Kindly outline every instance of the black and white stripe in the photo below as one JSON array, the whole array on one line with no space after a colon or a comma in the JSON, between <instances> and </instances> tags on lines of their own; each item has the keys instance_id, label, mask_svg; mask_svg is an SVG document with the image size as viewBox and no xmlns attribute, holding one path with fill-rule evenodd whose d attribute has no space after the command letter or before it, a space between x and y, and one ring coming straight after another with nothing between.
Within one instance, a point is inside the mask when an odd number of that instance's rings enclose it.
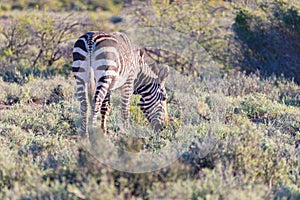
<instances>
[{"instance_id":1,"label":"black and white stripe","mask_svg":"<svg viewBox=\"0 0 300 200\"><path fill-rule=\"evenodd\" d=\"M167 115L166 104L166 96L164 83L169 71L168 66L158 70L153 70L145 63L143 51L134 47L131 42L125 34L121 33L88 32L77 40L74 46L73 53L73 63L72 67L73 73L76 79L77 87L77 94L80 101L82 120L82 128L84 132L88 137L88 131L87 126L90 120L94 126L97 122L97 117L100 111L102 116L102 128L106 131L106 120L110 110L110 90L121 89L122 118L126 122L129 117L129 110L130 98L133 93L141 95L140 107L155 129L160 129L163 125ZM89 103L91 103L92 114L89 118L88 111Z\"/></svg>"}]
</instances>

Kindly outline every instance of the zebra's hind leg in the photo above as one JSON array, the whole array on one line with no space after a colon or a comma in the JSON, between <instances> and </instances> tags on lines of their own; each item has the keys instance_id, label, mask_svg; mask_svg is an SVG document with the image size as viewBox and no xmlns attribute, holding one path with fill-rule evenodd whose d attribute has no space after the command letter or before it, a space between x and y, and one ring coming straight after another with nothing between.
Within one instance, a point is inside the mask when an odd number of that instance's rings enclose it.
<instances>
[{"instance_id":1,"label":"zebra's hind leg","mask_svg":"<svg viewBox=\"0 0 300 200\"><path fill-rule=\"evenodd\" d=\"M104 133L107 133L107 118L110 112L110 92L107 92L106 96L102 103L101 108L101 117L102 115L101 128L103 129Z\"/></svg>"},{"instance_id":2,"label":"zebra's hind leg","mask_svg":"<svg viewBox=\"0 0 300 200\"><path fill-rule=\"evenodd\" d=\"M121 90L121 103L122 117L123 123L125 128L128 128L128 121L130 113L129 111L130 107L130 100L133 93L133 80L134 82L133 76L129 76L126 83L120 88Z\"/></svg>"},{"instance_id":3,"label":"zebra's hind leg","mask_svg":"<svg viewBox=\"0 0 300 200\"><path fill-rule=\"evenodd\" d=\"M88 102L87 102L88 100L86 88L84 81L77 77L77 91L78 99L80 102L80 111L82 119L81 130L82 131L81 135L84 137L88 137Z\"/></svg>"},{"instance_id":4,"label":"zebra's hind leg","mask_svg":"<svg viewBox=\"0 0 300 200\"><path fill-rule=\"evenodd\" d=\"M108 92L108 89L110 85L112 80L110 77L104 76L103 78L102 76L97 84L96 92L95 93L94 102L92 108L93 115L92 116L92 121L93 127L96 127L97 123L97 118L100 111L101 106Z\"/></svg>"},{"instance_id":5,"label":"zebra's hind leg","mask_svg":"<svg viewBox=\"0 0 300 200\"><path fill-rule=\"evenodd\" d=\"M81 129L82 131L82 136L88 138L89 135L88 130L88 117L87 113L88 109L87 101L81 101L80 104L81 109L82 123Z\"/></svg>"}]
</instances>

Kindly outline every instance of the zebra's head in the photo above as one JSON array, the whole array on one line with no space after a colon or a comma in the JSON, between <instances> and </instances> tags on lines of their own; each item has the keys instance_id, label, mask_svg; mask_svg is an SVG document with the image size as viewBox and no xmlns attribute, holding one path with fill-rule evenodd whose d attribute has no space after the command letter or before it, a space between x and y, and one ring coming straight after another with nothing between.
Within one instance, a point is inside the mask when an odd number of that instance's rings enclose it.
<instances>
[{"instance_id":1,"label":"zebra's head","mask_svg":"<svg viewBox=\"0 0 300 200\"><path fill-rule=\"evenodd\" d=\"M152 114L152 118L150 119L149 120L153 126L156 131L162 129L168 121L169 120L167 110L167 100L168 98L165 86L165 82L169 74L169 68L168 66L164 66L160 69L157 80L158 85L158 89L156 93L159 97L159 98L156 104L156 108L154 112Z\"/></svg>"},{"instance_id":2,"label":"zebra's head","mask_svg":"<svg viewBox=\"0 0 300 200\"><path fill-rule=\"evenodd\" d=\"M139 80L143 79L143 84L138 89L137 93L141 95L140 101L139 105L145 116L151 124L155 131L158 131L162 129L168 121L167 104L167 95L165 86L165 82L168 76L169 72L169 67L165 65L159 65L161 66L150 67L148 66L151 70L147 72L152 75L147 76L145 75L140 76ZM155 78L151 77L153 74L150 73L155 73Z\"/></svg>"}]
</instances>

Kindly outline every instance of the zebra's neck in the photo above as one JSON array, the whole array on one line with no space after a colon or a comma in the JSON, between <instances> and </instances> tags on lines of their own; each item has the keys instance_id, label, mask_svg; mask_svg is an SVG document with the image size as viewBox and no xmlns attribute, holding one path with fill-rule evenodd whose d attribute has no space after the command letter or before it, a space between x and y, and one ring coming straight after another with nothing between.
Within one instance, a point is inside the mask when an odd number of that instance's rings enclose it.
<instances>
[{"instance_id":1,"label":"zebra's neck","mask_svg":"<svg viewBox=\"0 0 300 200\"><path fill-rule=\"evenodd\" d=\"M143 97L144 97L157 91L159 84L158 86L157 79L157 75L154 74L148 66L147 68L149 69L146 71L142 71L142 70L138 73L137 77L134 82L134 94L139 94Z\"/></svg>"},{"instance_id":2,"label":"zebra's neck","mask_svg":"<svg viewBox=\"0 0 300 200\"><path fill-rule=\"evenodd\" d=\"M141 95L142 98L144 98L152 96L153 94L157 94L157 92L159 88L159 84L155 83L150 83L142 85L141 85L137 88L135 88L134 93L137 94Z\"/></svg>"}]
</instances>

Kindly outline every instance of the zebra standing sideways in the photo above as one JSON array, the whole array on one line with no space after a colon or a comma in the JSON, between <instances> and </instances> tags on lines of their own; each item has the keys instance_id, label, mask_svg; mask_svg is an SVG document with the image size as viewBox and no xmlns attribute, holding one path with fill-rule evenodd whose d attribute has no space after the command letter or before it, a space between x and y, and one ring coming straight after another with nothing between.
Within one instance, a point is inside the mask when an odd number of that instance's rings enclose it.
<instances>
[{"instance_id":1,"label":"zebra standing sideways","mask_svg":"<svg viewBox=\"0 0 300 200\"><path fill-rule=\"evenodd\" d=\"M110 111L110 91L120 88L121 94L121 98L122 118L126 126L129 115L130 98L133 93L141 95L139 106L156 131L160 130L167 119L167 114L166 103L167 95L165 90L164 83L169 73L169 68L164 66L161 70L151 68L144 62L144 53L141 49L135 48L129 39L125 34L117 32L112 33L96 32L88 32L79 38L74 45L73 54L73 61L72 70L76 80L78 98L80 102L82 121L82 130L88 138L88 126L89 120L94 127L97 122L97 117L100 111L102 116L101 127L106 133L106 123L107 117ZM88 112L89 102L91 102L92 115L88 118Z\"/></svg>"}]
</instances>

